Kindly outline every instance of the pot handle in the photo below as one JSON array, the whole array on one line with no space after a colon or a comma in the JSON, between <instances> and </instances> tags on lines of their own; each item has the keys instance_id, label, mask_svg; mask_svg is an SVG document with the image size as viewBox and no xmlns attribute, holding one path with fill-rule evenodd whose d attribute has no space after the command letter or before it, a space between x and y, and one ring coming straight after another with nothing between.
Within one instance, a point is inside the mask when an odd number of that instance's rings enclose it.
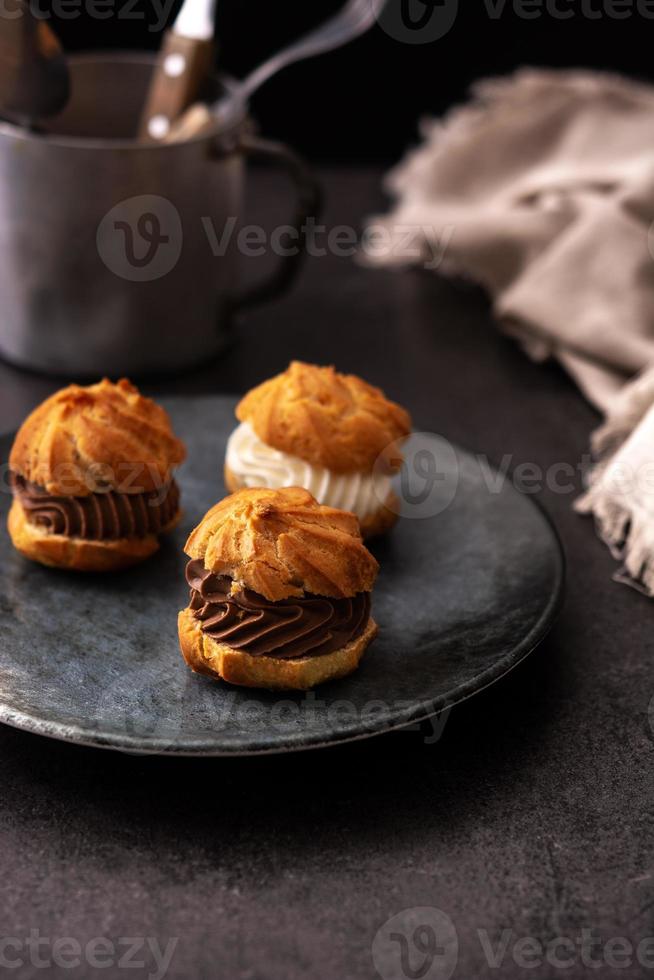
<instances>
[{"instance_id":1,"label":"pot handle","mask_svg":"<svg viewBox=\"0 0 654 980\"><path fill-rule=\"evenodd\" d=\"M322 209L323 197L321 187L308 165L288 147L282 143L266 140L250 134L244 134L239 140L234 150L249 159L262 159L273 163L287 174L295 188L297 197L296 211L291 224L296 233L294 241L297 247L288 255L281 258L276 268L266 280L256 284L246 286L231 297L230 306L233 312L266 302L280 295L290 287L298 274L304 258L307 233L307 218L318 216Z\"/></svg>"}]
</instances>

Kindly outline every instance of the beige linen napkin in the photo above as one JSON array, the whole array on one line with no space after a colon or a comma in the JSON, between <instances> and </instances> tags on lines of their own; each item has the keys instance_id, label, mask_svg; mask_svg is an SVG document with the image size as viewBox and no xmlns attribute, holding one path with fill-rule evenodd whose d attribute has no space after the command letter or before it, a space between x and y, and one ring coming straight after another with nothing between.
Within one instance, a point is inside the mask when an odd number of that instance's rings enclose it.
<instances>
[{"instance_id":1,"label":"beige linen napkin","mask_svg":"<svg viewBox=\"0 0 654 980\"><path fill-rule=\"evenodd\" d=\"M429 122L423 126L424 142L387 179L397 203L388 216L374 219L368 231L367 261L384 264L434 264L433 256L442 252L440 270L469 276L490 290L499 326L514 336L534 359L556 356L607 419L592 441L597 462L590 475L588 490L576 507L595 516L599 533L624 565L617 577L654 593L654 233L649 229L654 216L654 89L625 79L580 71L560 72L522 70L509 79L483 81L474 87L472 104L454 111L443 123Z\"/></svg>"}]
</instances>

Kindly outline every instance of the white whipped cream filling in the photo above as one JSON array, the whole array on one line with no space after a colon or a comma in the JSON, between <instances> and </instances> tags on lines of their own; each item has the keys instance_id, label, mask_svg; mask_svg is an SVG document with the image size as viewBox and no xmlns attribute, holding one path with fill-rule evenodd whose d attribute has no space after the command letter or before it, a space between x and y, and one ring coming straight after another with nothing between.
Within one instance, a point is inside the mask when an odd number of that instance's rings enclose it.
<instances>
[{"instance_id":1,"label":"white whipped cream filling","mask_svg":"<svg viewBox=\"0 0 654 980\"><path fill-rule=\"evenodd\" d=\"M353 512L362 521L374 514L386 501L391 490L392 477L381 473L355 473L337 474L325 468L315 466L295 456L276 450L260 440L250 425L246 422L240 424L229 438L226 453L226 466L246 487L264 487L274 489L291 486L297 486L307 489L321 504Z\"/></svg>"}]
</instances>

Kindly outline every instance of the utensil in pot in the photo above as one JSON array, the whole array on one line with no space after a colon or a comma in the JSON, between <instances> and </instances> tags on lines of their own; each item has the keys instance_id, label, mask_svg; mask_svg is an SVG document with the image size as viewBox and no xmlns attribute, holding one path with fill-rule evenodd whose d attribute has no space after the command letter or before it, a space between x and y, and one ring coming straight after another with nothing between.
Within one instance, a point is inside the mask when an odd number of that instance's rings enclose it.
<instances>
[{"instance_id":1,"label":"utensil in pot","mask_svg":"<svg viewBox=\"0 0 654 980\"><path fill-rule=\"evenodd\" d=\"M171 127L184 111L201 96L202 90L213 70L214 54L214 24L216 0L185 0L173 26L166 34L159 57L159 61L146 102L141 121L139 134L142 139L158 142L163 141L169 134Z\"/></svg>"},{"instance_id":2,"label":"utensil in pot","mask_svg":"<svg viewBox=\"0 0 654 980\"><path fill-rule=\"evenodd\" d=\"M171 142L188 139L210 128L226 124L232 116L242 111L243 107L257 90L278 72L292 64L341 47L365 33L375 24L388 0L349 0L339 13L311 32L267 60L242 81L237 83L229 95L213 105L197 104L192 106L171 129L166 139Z\"/></svg>"}]
</instances>

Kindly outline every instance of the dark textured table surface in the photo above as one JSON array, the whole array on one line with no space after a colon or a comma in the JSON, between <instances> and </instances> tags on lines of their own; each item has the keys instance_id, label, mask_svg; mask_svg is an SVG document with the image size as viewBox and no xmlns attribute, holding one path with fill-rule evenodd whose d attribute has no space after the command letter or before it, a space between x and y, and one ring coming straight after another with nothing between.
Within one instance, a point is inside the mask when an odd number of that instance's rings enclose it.
<instances>
[{"instance_id":1,"label":"dark textured table surface","mask_svg":"<svg viewBox=\"0 0 654 980\"><path fill-rule=\"evenodd\" d=\"M143 759L71 747L9 729L0 730L1 975L122 976L129 937L141 937L132 959L148 963L127 975L157 975L152 949L178 939L167 974L171 978L356 980L382 974L385 978L508 977L649 976L654 965L654 944L636 945L654 934L652 735L648 711L654 688L651 601L610 580L615 565L588 522L571 511L579 477L570 482L558 464L581 465L596 416L556 366L535 366L494 329L484 297L471 287L445 282L428 273L389 273L363 269L344 257L311 258L296 290L283 301L251 314L238 330L238 341L217 363L179 382L150 385L149 391L240 392L296 357L331 363L365 375L412 409L415 423L511 467L543 487L537 493L561 532L568 560L567 599L558 623L543 646L507 679L451 712L437 741L430 730L397 733L331 750L248 760L185 760ZM325 173L328 224L358 221L382 205L376 173ZM0 429L9 430L54 387L53 382L0 366ZM263 174L254 182L255 206L276 217L274 184ZM78 944L98 939L81 967L70 968ZM387 926L387 920L408 908L416 911ZM436 932L435 956L428 953L432 925Z\"/></svg>"}]
</instances>

